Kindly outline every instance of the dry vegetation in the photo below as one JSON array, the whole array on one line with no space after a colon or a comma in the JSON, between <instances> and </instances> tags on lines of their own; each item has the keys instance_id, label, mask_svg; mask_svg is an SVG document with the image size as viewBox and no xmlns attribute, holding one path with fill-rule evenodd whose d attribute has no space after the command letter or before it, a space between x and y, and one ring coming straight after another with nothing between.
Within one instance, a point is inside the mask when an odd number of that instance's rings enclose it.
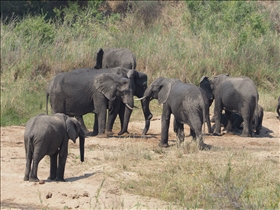
<instances>
[{"instance_id":1,"label":"dry vegetation","mask_svg":"<svg viewBox=\"0 0 280 210\"><path fill-rule=\"evenodd\" d=\"M87 138L85 163L79 164L78 146L71 143L66 168L67 183L48 182L44 185L35 185L22 181L24 166L23 131L25 127L1 127L1 186L1 205L8 209L15 208L76 209L176 209L278 209L280 204L279 163L279 122L275 117L276 100L279 95L280 67L279 14L280 2L251 2L252 7L234 2L224 3L213 12L213 1L207 1L202 5L179 1L170 2L156 1L131 2L108 2L99 10L111 16L92 16L92 10L78 11L65 9L65 22L55 21L45 22L43 17L26 17L21 21L13 20L7 24L1 23L1 126L19 125L23 126L30 117L45 111L45 87L52 76L61 71L69 71L75 68L94 66L94 54L99 47L125 47L131 49L137 56L137 70L147 73L150 82L160 76L178 78L185 82L197 83L203 74L210 76L226 72L234 76L247 75L256 82L260 95L260 103L266 111L263 130L260 137L249 138L227 135L221 137L205 136L205 142L214 147L209 151L198 151L196 147L189 143L183 148L175 148L175 135L170 131L171 147L164 149L157 146L160 135L160 120L156 117L152 123L149 135L144 138L140 136L143 126L143 115L140 109L133 111L130 127L131 136L114 137L107 139L100 139L93 137ZM48 157L39 165L39 177L45 179L48 175ZM235 19L242 14L243 9L253 10L249 17L241 16L248 21L238 25ZM161 107L153 100L150 107L155 117L161 115ZM86 117L87 128L92 129L93 115L89 113ZM44 199L49 190L53 193L53 199ZM114 127L116 133L119 129L119 122ZM254 9L258 5L264 5L263 9ZM126 11L121 14L113 13L117 11ZM229 11L224 14L217 11ZM83 197L85 191L90 194ZM15 193L15 188L20 196Z\"/></svg>"}]
</instances>

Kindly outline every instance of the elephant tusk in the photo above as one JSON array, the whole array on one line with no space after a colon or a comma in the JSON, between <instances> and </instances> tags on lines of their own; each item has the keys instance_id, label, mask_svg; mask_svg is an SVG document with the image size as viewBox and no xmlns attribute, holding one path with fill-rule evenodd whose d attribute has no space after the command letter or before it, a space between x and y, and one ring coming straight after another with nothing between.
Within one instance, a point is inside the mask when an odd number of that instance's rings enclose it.
<instances>
[{"instance_id":1,"label":"elephant tusk","mask_svg":"<svg viewBox=\"0 0 280 210\"><path fill-rule=\"evenodd\" d=\"M129 109L133 110L133 108L127 104L125 104Z\"/></svg>"},{"instance_id":2,"label":"elephant tusk","mask_svg":"<svg viewBox=\"0 0 280 210\"><path fill-rule=\"evenodd\" d=\"M142 97L134 100L142 100L146 98L146 96L144 96Z\"/></svg>"}]
</instances>

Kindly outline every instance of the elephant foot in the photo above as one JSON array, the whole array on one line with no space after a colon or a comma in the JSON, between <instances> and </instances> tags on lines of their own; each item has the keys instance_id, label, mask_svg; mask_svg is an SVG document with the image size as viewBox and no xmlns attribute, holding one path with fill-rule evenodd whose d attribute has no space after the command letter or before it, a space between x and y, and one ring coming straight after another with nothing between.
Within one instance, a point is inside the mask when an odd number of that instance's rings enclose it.
<instances>
[{"instance_id":1,"label":"elephant foot","mask_svg":"<svg viewBox=\"0 0 280 210\"><path fill-rule=\"evenodd\" d=\"M105 134L98 134L97 137L100 138L106 138L109 137Z\"/></svg>"},{"instance_id":2,"label":"elephant foot","mask_svg":"<svg viewBox=\"0 0 280 210\"><path fill-rule=\"evenodd\" d=\"M249 133L243 133L239 136L244 137L251 137L253 136Z\"/></svg>"},{"instance_id":3,"label":"elephant foot","mask_svg":"<svg viewBox=\"0 0 280 210\"><path fill-rule=\"evenodd\" d=\"M37 178L29 178L29 182L38 182L41 181Z\"/></svg>"},{"instance_id":4,"label":"elephant foot","mask_svg":"<svg viewBox=\"0 0 280 210\"><path fill-rule=\"evenodd\" d=\"M65 182L65 179L63 178L58 178L58 177L54 180L56 181Z\"/></svg>"},{"instance_id":5,"label":"elephant foot","mask_svg":"<svg viewBox=\"0 0 280 210\"><path fill-rule=\"evenodd\" d=\"M52 180L52 181L56 179L56 177L55 176L52 176L48 177L48 180Z\"/></svg>"},{"instance_id":6,"label":"elephant foot","mask_svg":"<svg viewBox=\"0 0 280 210\"><path fill-rule=\"evenodd\" d=\"M122 135L126 133L126 134L130 134L129 133L126 129L126 131L121 131L117 134L120 135Z\"/></svg>"},{"instance_id":7,"label":"elephant foot","mask_svg":"<svg viewBox=\"0 0 280 210\"><path fill-rule=\"evenodd\" d=\"M24 176L24 180L23 178L24 181L29 181L29 177L28 176Z\"/></svg>"},{"instance_id":8,"label":"elephant foot","mask_svg":"<svg viewBox=\"0 0 280 210\"><path fill-rule=\"evenodd\" d=\"M169 147L168 143L163 143L161 142L157 145L160 147L164 147L165 148Z\"/></svg>"},{"instance_id":9,"label":"elephant foot","mask_svg":"<svg viewBox=\"0 0 280 210\"><path fill-rule=\"evenodd\" d=\"M112 136L115 134L111 131L106 131L106 133L104 133L108 136L106 137Z\"/></svg>"},{"instance_id":10,"label":"elephant foot","mask_svg":"<svg viewBox=\"0 0 280 210\"><path fill-rule=\"evenodd\" d=\"M215 132L214 131L213 136L222 136L220 133Z\"/></svg>"}]
</instances>

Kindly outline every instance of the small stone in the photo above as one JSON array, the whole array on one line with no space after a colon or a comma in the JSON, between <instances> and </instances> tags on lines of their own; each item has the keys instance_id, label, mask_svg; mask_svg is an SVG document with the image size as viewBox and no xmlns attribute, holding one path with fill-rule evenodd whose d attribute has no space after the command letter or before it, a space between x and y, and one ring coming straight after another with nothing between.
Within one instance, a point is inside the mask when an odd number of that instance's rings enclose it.
<instances>
[{"instance_id":1,"label":"small stone","mask_svg":"<svg viewBox=\"0 0 280 210\"><path fill-rule=\"evenodd\" d=\"M48 199L52 197L52 193L49 192L46 196L46 199Z\"/></svg>"},{"instance_id":2,"label":"small stone","mask_svg":"<svg viewBox=\"0 0 280 210\"><path fill-rule=\"evenodd\" d=\"M89 197L89 193L88 192L84 192L83 195L83 197Z\"/></svg>"},{"instance_id":3,"label":"small stone","mask_svg":"<svg viewBox=\"0 0 280 210\"><path fill-rule=\"evenodd\" d=\"M40 184L45 184L45 181L44 180L40 180L39 183Z\"/></svg>"},{"instance_id":4,"label":"small stone","mask_svg":"<svg viewBox=\"0 0 280 210\"><path fill-rule=\"evenodd\" d=\"M65 201L61 201L61 204L65 204L66 202Z\"/></svg>"},{"instance_id":5,"label":"small stone","mask_svg":"<svg viewBox=\"0 0 280 210\"><path fill-rule=\"evenodd\" d=\"M68 194L64 193L61 195L67 197L67 195Z\"/></svg>"}]
</instances>

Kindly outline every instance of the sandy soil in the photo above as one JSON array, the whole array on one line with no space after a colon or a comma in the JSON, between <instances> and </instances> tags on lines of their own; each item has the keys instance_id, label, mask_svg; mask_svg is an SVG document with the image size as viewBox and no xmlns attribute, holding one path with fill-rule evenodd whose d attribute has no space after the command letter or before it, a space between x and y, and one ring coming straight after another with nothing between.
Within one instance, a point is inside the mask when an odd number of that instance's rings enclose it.
<instances>
[{"instance_id":1,"label":"sandy soil","mask_svg":"<svg viewBox=\"0 0 280 210\"><path fill-rule=\"evenodd\" d=\"M113 137L106 139L99 139L95 137L86 138L86 151L84 164L79 162L79 153L78 144L69 143L69 155L67 161L65 175L66 182L51 182L47 180L49 169L48 157L46 157L40 162L38 172L38 178L46 180L45 184L34 183L23 181L25 166L25 154L23 140L24 127L17 126L5 127L1 127L1 209L40 209L44 208L55 209L141 209L165 208L167 204L160 200L126 193L119 187L118 179L112 177L130 178L137 175L130 172L123 172L114 176L107 176L113 168L104 161L102 165L96 163L104 157L104 153L122 145L126 142L132 142L139 145L152 148L157 147L160 136L160 117L153 119L147 138L141 138L141 132L145 122L131 122L129 126L129 130L133 135L132 137L118 138ZM279 138L280 122L276 117L276 113L265 112L263 126L260 136L249 138L244 138L234 135L225 134L221 137L205 135L205 142L217 148L239 148L250 150L260 158L267 158L274 159L279 162L279 153L280 145ZM174 145L175 135L170 131L170 145Z\"/></svg>"}]
</instances>

